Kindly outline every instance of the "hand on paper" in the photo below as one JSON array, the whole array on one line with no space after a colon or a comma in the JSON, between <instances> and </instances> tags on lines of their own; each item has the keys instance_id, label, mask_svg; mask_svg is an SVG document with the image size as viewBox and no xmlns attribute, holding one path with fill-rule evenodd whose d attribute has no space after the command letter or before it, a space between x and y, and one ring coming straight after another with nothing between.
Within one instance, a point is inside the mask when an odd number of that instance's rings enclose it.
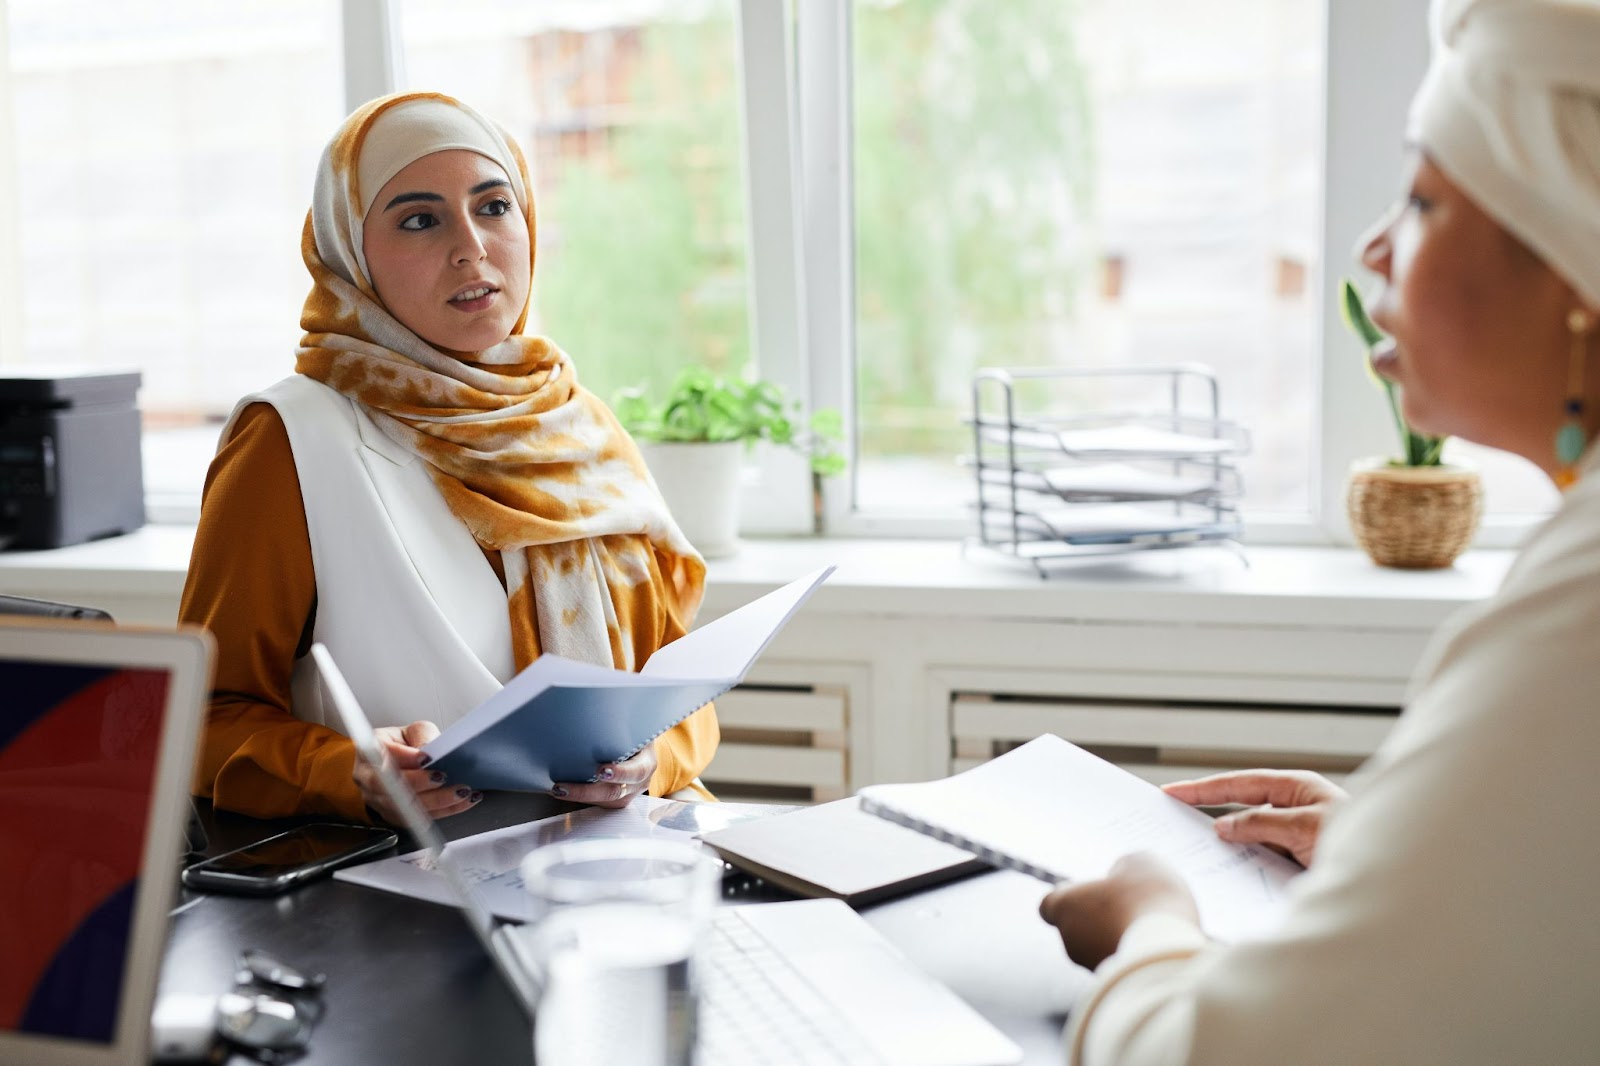
<instances>
[{"instance_id":1,"label":"hand on paper","mask_svg":"<svg viewBox=\"0 0 1600 1066\"><path fill-rule=\"evenodd\" d=\"M572 802L585 803L607 808L619 808L625 806L636 796L645 792L658 764L653 744L649 744L626 761L604 764L597 768L598 781L590 783L558 783L552 791L552 795Z\"/></svg>"},{"instance_id":2,"label":"hand on paper","mask_svg":"<svg viewBox=\"0 0 1600 1066\"><path fill-rule=\"evenodd\" d=\"M482 799L482 794L463 784L447 781L442 773L424 768L421 747L439 735L439 728L430 721L418 721L402 727L387 727L373 730L402 780L414 790L423 809L435 819L446 817L469 809ZM352 776L362 793L365 804L390 824L403 824L399 811L395 810L379 784L376 771L358 757Z\"/></svg>"},{"instance_id":3,"label":"hand on paper","mask_svg":"<svg viewBox=\"0 0 1600 1066\"><path fill-rule=\"evenodd\" d=\"M1147 853L1137 853L1118 859L1105 879L1060 886L1048 894L1040 904L1040 916L1058 930L1071 960L1092 970L1115 952L1125 931L1136 919L1150 913L1172 913L1199 925L1196 903L1184 880L1171 866Z\"/></svg>"},{"instance_id":4,"label":"hand on paper","mask_svg":"<svg viewBox=\"0 0 1600 1066\"><path fill-rule=\"evenodd\" d=\"M1251 804L1250 808L1219 817L1214 826L1222 840L1240 844L1259 843L1278 848L1308 868L1313 860L1324 817L1331 806L1347 798L1348 793L1320 775L1308 771L1252 770L1224 773L1192 781L1176 782L1163 786L1167 794L1192 805Z\"/></svg>"}]
</instances>

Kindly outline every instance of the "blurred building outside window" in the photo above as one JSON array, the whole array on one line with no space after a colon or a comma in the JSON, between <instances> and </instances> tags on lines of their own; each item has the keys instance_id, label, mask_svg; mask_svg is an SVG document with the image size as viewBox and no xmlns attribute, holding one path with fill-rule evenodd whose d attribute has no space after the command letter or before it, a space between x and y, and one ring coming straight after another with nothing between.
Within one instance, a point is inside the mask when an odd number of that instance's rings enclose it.
<instances>
[{"instance_id":1,"label":"blurred building outside window","mask_svg":"<svg viewBox=\"0 0 1600 1066\"><path fill-rule=\"evenodd\" d=\"M1316 287L1355 269L1342 248L1320 261L1321 114L1326 62L1322 0L1222 0L1198 8L1168 0L859 0L849 7L852 140L854 349L813 351L813 359L846 360L854 397L853 510L862 517L943 512L956 527L972 487L956 458L967 449L971 373L980 366L1205 362L1219 372L1225 412L1253 432L1244 502L1251 513L1309 522L1322 406L1317 375ZM339 8L326 0L7 0L20 226L24 349L30 362L139 366L145 375L146 465L152 496L191 509L221 421L240 396L292 372L300 303L308 286L298 244L319 150L343 113ZM403 87L449 92L499 120L527 149L540 227L531 324L573 355L582 382L608 401L624 385L663 389L683 365L754 373L736 0L403 0L395 8ZM1452 443L1485 467L1492 511L1548 511L1554 496L1521 462Z\"/></svg>"}]
</instances>

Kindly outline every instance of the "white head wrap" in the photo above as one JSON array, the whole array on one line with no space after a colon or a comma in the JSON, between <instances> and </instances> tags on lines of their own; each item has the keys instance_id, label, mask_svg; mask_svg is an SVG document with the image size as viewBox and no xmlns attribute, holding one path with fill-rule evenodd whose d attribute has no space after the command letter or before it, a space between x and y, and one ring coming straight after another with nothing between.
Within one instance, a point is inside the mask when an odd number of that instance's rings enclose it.
<instances>
[{"instance_id":1,"label":"white head wrap","mask_svg":"<svg viewBox=\"0 0 1600 1066\"><path fill-rule=\"evenodd\" d=\"M704 588L705 565L673 520L635 445L603 402L580 387L570 359L552 341L522 332L527 308L504 340L468 357L440 350L411 330L382 302L371 283L361 245L363 223L384 185L409 163L439 151L465 149L499 163L528 226L529 270L536 239L528 176L520 151L496 125L456 100L433 94L398 94L366 103L340 125L322 158L301 248L314 284L303 308L296 370L349 397L380 430L425 463L446 504L485 549L498 550L505 580L514 656L519 669L543 652L632 670L657 647L663 617L693 618Z\"/></svg>"},{"instance_id":2,"label":"white head wrap","mask_svg":"<svg viewBox=\"0 0 1600 1066\"><path fill-rule=\"evenodd\" d=\"M1409 134L1472 200L1561 274L1591 306L1600 307L1600 0L1433 0L1434 61L1410 109Z\"/></svg>"},{"instance_id":3,"label":"white head wrap","mask_svg":"<svg viewBox=\"0 0 1600 1066\"><path fill-rule=\"evenodd\" d=\"M386 105L366 127L354 147L336 137L324 151L313 196L317 249L324 263L350 283L371 291L362 243L364 219L384 185L409 164L428 155L447 150L470 150L498 164L507 174L513 194L524 215L531 217L522 171L504 132L494 123L466 105L439 97L416 96ZM355 166L342 165L334 157L355 147ZM351 182L349 189L340 190L341 182Z\"/></svg>"}]
</instances>

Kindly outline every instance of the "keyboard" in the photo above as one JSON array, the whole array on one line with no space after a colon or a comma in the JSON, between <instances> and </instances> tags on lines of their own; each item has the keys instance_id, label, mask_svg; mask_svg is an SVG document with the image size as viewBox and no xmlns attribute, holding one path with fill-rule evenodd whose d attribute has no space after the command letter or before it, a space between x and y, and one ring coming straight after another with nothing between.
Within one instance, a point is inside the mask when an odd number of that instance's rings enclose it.
<instances>
[{"instance_id":1,"label":"keyboard","mask_svg":"<svg viewBox=\"0 0 1600 1066\"><path fill-rule=\"evenodd\" d=\"M702 957L702 992L699 1015L699 1063L704 1066L880 1066L886 1061L869 1046L851 1023L748 922L736 907L717 909L708 946Z\"/></svg>"}]
</instances>

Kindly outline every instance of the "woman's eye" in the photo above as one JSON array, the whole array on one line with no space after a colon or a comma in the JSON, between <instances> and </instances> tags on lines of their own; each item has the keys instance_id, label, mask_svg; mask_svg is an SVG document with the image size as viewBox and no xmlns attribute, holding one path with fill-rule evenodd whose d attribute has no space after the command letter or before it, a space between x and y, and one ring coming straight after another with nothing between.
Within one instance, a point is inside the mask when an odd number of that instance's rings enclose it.
<instances>
[{"instance_id":1,"label":"woman's eye","mask_svg":"<svg viewBox=\"0 0 1600 1066\"><path fill-rule=\"evenodd\" d=\"M432 214L424 212L419 212L408 216L400 221L399 227L405 230L418 231L430 228L438 223Z\"/></svg>"},{"instance_id":2,"label":"woman's eye","mask_svg":"<svg viewBox=\"0 0 1600 1066\"><path fill-rule=\"evenodd\" d=\"M486 203L481 209L481 213L492 216L499 216L508 214L511 209L511 201L501 198L497 198Z\"/></svg>"},{"instance_id":3,"label":"woman's eye","mask_svg":"<svg viewBox=\"0 0 1600 1066\"><path fill-rule=\"evenodd\" d=\"M1425 213L1433 206L1432 201L1418 193L1412 192L1408 197L1407 203L1409 207L1414 209L1420 213Z\"/></svg>"}]
</instances>

